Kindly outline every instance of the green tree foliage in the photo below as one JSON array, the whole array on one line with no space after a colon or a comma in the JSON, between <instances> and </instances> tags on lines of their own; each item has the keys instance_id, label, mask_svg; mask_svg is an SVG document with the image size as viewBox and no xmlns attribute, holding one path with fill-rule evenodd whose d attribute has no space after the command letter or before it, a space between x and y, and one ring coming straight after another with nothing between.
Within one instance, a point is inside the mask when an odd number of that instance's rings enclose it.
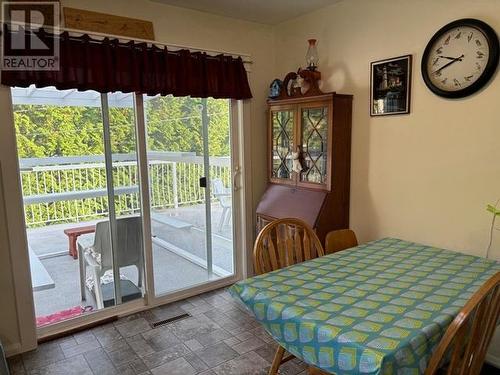
<instances>
[{"instance_id":1,"label":"green tree foliage","mask_svg":"<svg viewBox=\"0 0 500 375\"><path fill-rule=\"evenodd\" d=\"M100 108L94 107L61 106L51 105L22 105L14 105L14 112L19 158L88 155L104 155L102 120ZM148 150L155 151L194 152L200 156L203 152L200 99L193 99L188 97L176 98L170 96L149 98L145 102L148 136ZM210 121L209 126L209 151L211 156L229 156L230 149L229 134L229 101L223 100L208 99L207 103ZM111 107L109 111L112 149L112 153L127 153L136 152L133 108Z\"/></svg>"},{"instance_id":2,"label":"green tree foliage","mask_svg":"<svg viewBox=\"0 0 500 375\"><path fill-rule=\"evenodd\" d=\"M92 155L104 155L102 114L100 107L80 106L38 105L17 104L13 106L19 158L35 158ZM145 98L148 151L192 152L203 156L203 144L201 116L201 100L187 97L178 98L170 97ZM75 191L106 189L104 167L80 170L26 172L21 174L21 179L24 195L54 194ZM26 223L44 223L68 221L59 217L97 218L101 214L105 216L107 211L107 198L89 199L84 200L55 202L44 205L26 205ZM229 100L207 99L209 118L209 155L214 156L230 156ZM136 147L134 112L131 107L110 107L109 112L112 154L135 153ZM177 173L186 191L180 191L181 198L194 203L203 200L203 195L198 185L198 178L203 175L202 166L192 167L185 163L178 163ZM165 166L161 175L157 173L151 178L152 188L157 194L152 194L157 206L168 207L173 206L171 166ZM113 175L114 187L138 185L136 167L129 168L114 166ZM136 193L117 196L116 205L117 213L126 213L138 209L138 197ZM229 170L211 167L211 173L229 184L230 179Z\"/></svg>"},{"instance_id":3,"label":"green tree foliage","mask_svg":"<svg viewBox=\"0 0 500 375\"><path fill-rule=\"evenodd\" d=\"M17 136L19 158L99 154L102 153L102 126L100 109L89 107L70 107L27 105L14 105L14 117Z\"/></svg>"}]
</instances>

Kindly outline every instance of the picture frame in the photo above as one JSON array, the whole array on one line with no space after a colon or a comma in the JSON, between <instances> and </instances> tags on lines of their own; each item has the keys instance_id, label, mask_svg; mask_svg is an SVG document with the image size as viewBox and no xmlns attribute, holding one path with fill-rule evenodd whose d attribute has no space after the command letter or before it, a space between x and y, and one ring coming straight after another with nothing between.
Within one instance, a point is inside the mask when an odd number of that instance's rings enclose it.
<instances>
[{"instance_id":1,"label":"picture frame","mask_svg":"<svg viewBox=\"0 0 500 375\"><path fill-rule=\"evenodd\" d=\"M379 116L410 114L411 92L412 66L412 55L404 55L402 56L376 61L370 64L370 116L374 117Z\"/></svg>"}]
</instances>

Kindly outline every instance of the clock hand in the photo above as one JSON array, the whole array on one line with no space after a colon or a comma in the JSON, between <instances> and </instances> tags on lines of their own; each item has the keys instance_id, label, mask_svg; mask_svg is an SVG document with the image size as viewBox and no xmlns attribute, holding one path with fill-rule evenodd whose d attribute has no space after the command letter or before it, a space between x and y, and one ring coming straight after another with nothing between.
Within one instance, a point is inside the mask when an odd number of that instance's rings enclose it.
<instances>
[{"instance_id":1,"label":"clock hand","mask_svg":"<svg viewBox=\"0 0 500 375\"><path fill-rule=\"evenodd\" d=\"M433 74L437 74L438 73L445 68L458 61L463 61L461 60L464 56L463 53L460 57L456 58L455 58L451 61L443 66L437 70L433 72Z\"/></svg>"},{"instance_id":2,"label":"clock hand","mask_svg":"<svg viewBox=\"0 0 500 375\"><path fill-rule=\"evenodd\" d=\"M442 56L440 55L437 57L450 60L454 60L459 59L459 61L462 61L462 58L455 58L447 56Z\"/></svg>"}]
</instances>

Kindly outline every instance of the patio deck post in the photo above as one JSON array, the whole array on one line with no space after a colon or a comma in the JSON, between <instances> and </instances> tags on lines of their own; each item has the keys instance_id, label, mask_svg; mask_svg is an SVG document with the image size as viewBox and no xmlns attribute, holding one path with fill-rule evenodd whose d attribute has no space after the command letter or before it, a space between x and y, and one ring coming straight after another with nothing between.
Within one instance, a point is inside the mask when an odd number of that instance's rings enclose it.
<instances>
[{"instance_id":1,"label":"patio deck post","mask_svg":"<svg viewBox=\"0 0 500 375\"><path fill-rule=\"evenodd\" d=\"M175 162L172 162L172 166L173 184L173 196L174 208L176 209L179 207L178 190L177 167L177 162L173 161Z\"/></svg>"}]
</instances>

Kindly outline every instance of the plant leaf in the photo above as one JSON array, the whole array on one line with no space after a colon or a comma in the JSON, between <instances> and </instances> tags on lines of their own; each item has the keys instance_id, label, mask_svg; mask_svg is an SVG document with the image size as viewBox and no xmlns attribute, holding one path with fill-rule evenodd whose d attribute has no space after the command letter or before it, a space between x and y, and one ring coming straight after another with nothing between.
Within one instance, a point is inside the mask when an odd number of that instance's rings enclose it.
<instances>
[{"instance_id":1,"label":"plant leaf","mask_svg":"<svg viewBox=\"0 0 500 375\"><path fill-rule=\"evenodd\" d=\"M500 215L500 209L490 204L488 204L487 207L487 211L491 212L492 213L496 216L496 215Z\"/></svg>"}]
</instances>

